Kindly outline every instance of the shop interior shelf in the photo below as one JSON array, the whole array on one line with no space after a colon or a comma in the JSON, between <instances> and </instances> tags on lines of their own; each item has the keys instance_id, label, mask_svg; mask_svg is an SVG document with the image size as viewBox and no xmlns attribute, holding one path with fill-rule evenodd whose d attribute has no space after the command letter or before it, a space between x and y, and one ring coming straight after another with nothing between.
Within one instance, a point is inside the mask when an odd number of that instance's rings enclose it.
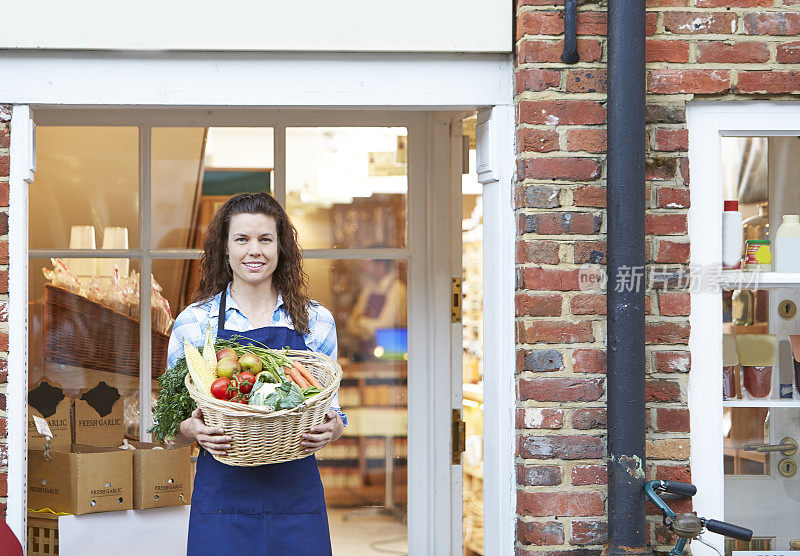
<instances>
[{"instance_id":1,"label":"shop interior shelf","mask_svg":"<svg viewBox=\"0 0 800 556\"><path fill-rule=\"evenodd\" d=\"M723 407L773 407L777 408L781 407L790 408L800 408L800 400L788 399L757 399L751 400L738 399L734 400L723 400Z\"/></svg>"},{"instance_id":2,"label":"shop interior shelf","mask_svg":"<svg viewBox=\"0 0 800 556\"><path fill-rule=\"evenodd\" d=\"M746 289L787 288L800 288L800 273L759 272L743 271L723 271L719 283L723 289L735 289L739 288Z\"/></svg>"}]
</instances>

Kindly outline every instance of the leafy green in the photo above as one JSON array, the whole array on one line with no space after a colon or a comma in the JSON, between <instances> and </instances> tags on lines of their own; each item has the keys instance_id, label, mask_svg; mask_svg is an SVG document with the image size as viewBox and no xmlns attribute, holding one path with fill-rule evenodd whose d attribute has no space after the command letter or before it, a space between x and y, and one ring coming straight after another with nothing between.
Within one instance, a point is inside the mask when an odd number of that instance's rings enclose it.
<instances>
[{"instance_id":1,"label":"leafy green","mask_svg":"<svg viewBox=\"0 0 800 556\"><path fill-rule=\"evenodd\" d=\"M262 378L262 376L269 373L261 373L257 378L256 382L250 394L249 405L270 405L266 403L266 398L279 387L279 385L268 381Z\"/></svg>"},{"instance_id":2,"label":"leafy green","mask_svg":"<svg viewBox=\"0 0 800 556\"><path fill-rule=\"evenodd\" d=\"M308 399L320 393L321 391L320 389L314 386L310 386L310 387L303 389L302 392L304 396L305 399Z\"/></svg>"},{"instance_id":3,"label":"leafy green","mask_svg":"<svg viewBox=\"0 0 800 556\"><path fill-rule=\"evenodd\" d=\"M292 409L304 402L304 398L303 393L296 384L289 382L284 382L265 398L262 405L272 406L277 410Z\"/></svg>"},{"instance_id":4,"label":"leafy green","mask_svg":"<svg viewBox=\"0 0 800 556\"><path fill-rule=\"evenodd\" d=\"M185 357L181 357L175 365L158 378L159 384L159 393L157 401L153 409L154 426L148 430L157 442L161 442L168 437L173 437L178 434L180 423L189 417L196 408L196 404L187 391L184 382L188 369Z\"/></svg>"}]
</instances>

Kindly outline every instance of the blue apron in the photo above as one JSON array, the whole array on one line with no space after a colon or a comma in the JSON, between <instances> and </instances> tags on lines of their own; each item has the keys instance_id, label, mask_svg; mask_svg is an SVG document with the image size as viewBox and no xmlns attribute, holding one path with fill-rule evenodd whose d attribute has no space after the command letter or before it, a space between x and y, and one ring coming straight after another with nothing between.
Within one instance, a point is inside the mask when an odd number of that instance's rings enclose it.
<instances>
[{"instance_id":1,"label":"blue apron","mask_svg":"<svg viewBox=\"0 0 800 556\"><path fill-rule=\"evenodd\" d=\"M192 496L188 538L187 556L240 556L244 555L285 556L292 554L308 556L331 556L332 552L324 493L315 456L283 463L251 467L229 466L219 462L201 448L198 460ZM222 291L217 338L229 339L237 335L237 341L246 344L255 342L276 349L307 350L302 334L288 327L265 327L243 332L225 330L226 291Z\"/></svg>"}]
</instances>

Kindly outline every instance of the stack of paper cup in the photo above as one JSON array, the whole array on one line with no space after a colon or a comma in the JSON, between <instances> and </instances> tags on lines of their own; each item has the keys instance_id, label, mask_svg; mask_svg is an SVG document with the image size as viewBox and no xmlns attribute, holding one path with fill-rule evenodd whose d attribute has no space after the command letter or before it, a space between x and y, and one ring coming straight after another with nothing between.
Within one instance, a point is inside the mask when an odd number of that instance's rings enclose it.
<instances>
[{"instance_id":1,"label":"stack of paper cup","mask_svg":"<svg viewBox=\"0 0 800 556\"><path fill-rule=\"evenodd\" d=\"M88 225L77 225L71 227L69 249L96 249L95 236L95 230L94 226ZM87 277L95 275L97 271L96 259L65 258L65 263L69 271L76 276L81 277Z\"/></svg>"},{"instance_id":2,"label":"stack of paper cup","mask_svg":"<svg viewBox=\"0 0 800 556\"><path fill-rule=\"evenodd\" d=\"M128 249L128 229L125 227L104 227L102 249ZM115 267L119 268L119 273L120 277L127 277L129 273L129 259L125 258L109 258L105 259L100 259L98 264L100 276L113 276Z\"/></svg>"}]
</instances>

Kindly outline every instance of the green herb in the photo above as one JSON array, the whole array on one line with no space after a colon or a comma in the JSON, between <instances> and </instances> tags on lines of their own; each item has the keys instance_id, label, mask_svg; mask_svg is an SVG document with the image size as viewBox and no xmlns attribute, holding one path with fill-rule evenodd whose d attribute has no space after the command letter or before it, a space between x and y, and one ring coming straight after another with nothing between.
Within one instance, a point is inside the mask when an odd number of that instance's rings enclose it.
<instances>
[{"instance_id":1,"label":"green herb","mask_svg":"<svg viewBox=\"0 0 800 556\"><path fill-rule=\"evenodd\" d=\"M159 384L159 395L153 410L153 415L155 423L147 432L152 433L155 441L162 442L165 438L176 436L179 432L180 423L191 416L192 412L196 409L196 404L187 391L184 382L188 369L185 357L181 357L175 365L158 378Z\"/></svg>"}]
</instances>

